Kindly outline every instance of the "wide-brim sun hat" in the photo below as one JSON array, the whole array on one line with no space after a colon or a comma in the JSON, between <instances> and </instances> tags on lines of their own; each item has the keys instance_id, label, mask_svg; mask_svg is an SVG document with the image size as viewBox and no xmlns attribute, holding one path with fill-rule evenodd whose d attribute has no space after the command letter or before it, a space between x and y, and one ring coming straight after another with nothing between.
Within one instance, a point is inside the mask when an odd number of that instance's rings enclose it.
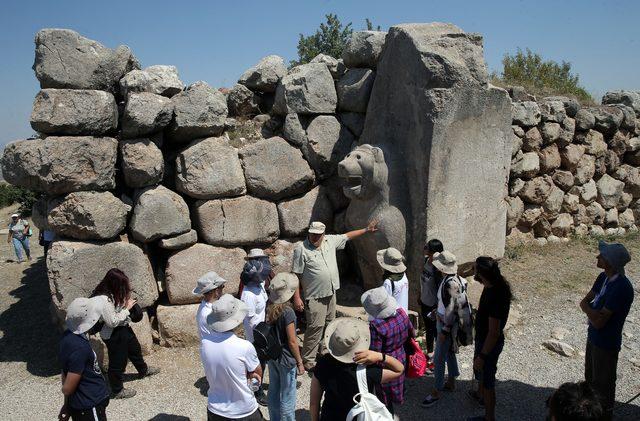
<instances>
[{"instance_id":1,"label":"wide-brim sun hat","mask_svg":"<svg viewBox=\"0 0 640 421\"><path fill-rule=\"evenodd\" d=\"M245 303L229 294L224 294L216 301L211 304L211 312L207 317L207 325L213 330L220 333L230 331L232 330L242 323L248 312L248 308Z\"/></svg>"},{"instance_id":2,"label":"wide-brim sun hat","mask_svg":"<svg viewBox=\"0 0 640 421\"><path fill-rule=\"evenodd\" d=\"M406 272L407 268L404 262L404 258L400 251L392 247L385 249L377 251L377 260L381 267L386 270L392 273L402 273Z\"/></svg>"},{"instance_id":3,"label":"wide-brim sun hat","mask_svg":"<svg viewBox=\"0 0 640 421\"><path fill-rule=\"evenodd\" d=\"M100 319L102 315L102 311L104 304L104 296L95 296L97 297L87 298L82 297L74 299L67 308L65 322L67 329L76 334L81 334L90 330Z\"/></svg>"},{"instance_id":4,"label":"wide-brim sun hat","mask_svg":"<svg viewBox=\"0 0 640 421\"><path fill-rule=\"evenodd\" d=\"M379 287L377 288L371 289L362 294L361 298L361 302L366 312L375 319L385 319L394 315L399 307L394 297L392 297L384 287Z\"/></svg>"},{"instance_id":5,"label":"wide-brim sun hat","mask_svg":"<svg viewBox=\"0 0 640 421\"><path fill-rule=\"evenodd\" d=\"M441 272L445 274L450 274L455 275L458 271L458 266L456 262L456 256L452 253L446 250L439 253L434 253L432 260L433 266Z\"/></svg>"},{"instance_id":6,"label":"wide-brim sun hat","mask_svg":"<svg viewBox=\"0 0 640 421\"><path fill-rule=\"evenodd\" d=\"M324 339L324 344L330 354L337 360L344 363L352 363L356 352L368 350L370 346L370 333L368 323L360 319L351 317L342 317L334 320L326 327Z\"/></svg>"},{"instance_id":7,"label":"wide-brim sun hat","mask_svg":"<svg viewBox=\"0 0 640 421\"><path fill-rule=\"evenodd\" d=\"M313 221L315 222L311 222L310 227L309 225L308 233L315 234L324 234L326 229L326 225L324 223L317 221Z\"/></svg>"},{"instance_id":8,"label":"wide-brim sun hat","mask_svg":"<svg viewBox=\"0 0 640 421\"><path fill-rule=\"evenodd\" d=\"M290 273L278 273L271 281L268 288L269 295L269 299L272 303L277 304L288 302L294 294L298 287L299 283L297 275Z\"/></svg>"},{"instance_id":9,"label":"wide-brim sun hat","mask_svg":"<svg viewBox=\"0 0 640 421\"><path fill-rule=\"evenodd\" d=\"M245 256L245 260L247 260L264 257L268 257L266 253L263 250L259 248L254 248L249 251L249 252L247 256Z\"/></svg>"},{"instance_id":10,"label":"wide-brim sun hat","mask_svg":"<svg viewBox=\"0 0 640 421\"><path fill-rule=\"evenodd\" d=\"M631 258L625 246L619 243L608 243L602 240L600 240L598 244L599 253L604 260L619 274L624 275L625 271L624 266L630 262Z\"/></svg>"},{"instance_id":11,"label":"wide-brim sun hat","mask_svg":"<svg viewBox=\"0 0 640 421\"><path fill-rule=\"evenodd\" d=\"M11 215L11 218L19 218L20 215L16 213L15 213Z\"/></svg>"},{"instance_id":12,"label":"wide-brim sun hat","mask_svg":"<svg viewBox=\"0 0 640 421\"><path fill-rule=\"evenodd\" d=\"M197 280L197 286L191 291L195 295L201 295L211 291L218 288L228 282L214 271L210 271L205 274Z\"/></svg>"}]
</instances>

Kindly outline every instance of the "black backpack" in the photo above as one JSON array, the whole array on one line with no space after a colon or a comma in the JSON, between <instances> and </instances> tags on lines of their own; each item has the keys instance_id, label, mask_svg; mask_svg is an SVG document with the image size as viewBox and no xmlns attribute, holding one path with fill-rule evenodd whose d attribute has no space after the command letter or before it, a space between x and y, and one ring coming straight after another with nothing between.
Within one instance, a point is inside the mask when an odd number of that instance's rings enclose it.
<instances>
[{"instance_id":1,"label":"black backpack","mask_svg":"<svg viewBox=\"0 0 640 421\"><path fill-rule=\"evenodd\" d=\"M257 352L260 361L276 360L282 355L282 345L275 324L271 325L265 322L260 322L253 330L253 335L254 337L253 344Z\"/></svg>"}]
</instances>

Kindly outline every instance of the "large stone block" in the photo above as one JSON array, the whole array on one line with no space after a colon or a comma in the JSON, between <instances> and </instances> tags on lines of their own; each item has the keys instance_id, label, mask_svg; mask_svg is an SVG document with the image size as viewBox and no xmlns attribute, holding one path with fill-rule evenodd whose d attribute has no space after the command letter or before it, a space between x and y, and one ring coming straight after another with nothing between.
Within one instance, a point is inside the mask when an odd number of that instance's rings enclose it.
<instances>
[{"instance_id":1,"label":"large stone block","mask_svg":"<svg viewBox=\"0 0 640 421\"><path fill-rule=\"evenodd\" d=\"M169 127L168 134L171 141L178 143L183 143L200 137L215 136L221 134L224 129L228 111L226 99L222 93L203 82L195 82L184 91L172 97L174 108L174 117Z\"/></svg>"},{"instance_id":2,"label":"large stone block","mask_svg":"<svg viewBox=\"0 0 640 421\"><path fill-rule=\"evenodd\" d=\"M380 56L383 50L387 33L380 31L358 31L353 33L345 46L342 56L345 65L350 68L360 67L371 68L376 68Z\"/></svg>"},{"instance_id":3,"label":"large stone block","mask_svg":"<svg viewBox=\"0 0 640 421\"><path fill-rule=\"evenodd\" d=\"M164 129L171 121L173 114L173 104L170 99L160 95L144 92L139 93L132 93L128 96L122 121L122 136L125 138L134 138L143 137L155 133Z\"/></svg>"},{"instance_id":4,"label":"large stone block","mask_svg":"<svg viewBox=\"0 0 640 421\"><path fill-rule=\"evenodd\" d=\"M247 86L250 89L265 92L275 92L277 84L286 74L287 70L282 57L275 55L270 55L263 58L255 65L243 73L237 83Z\"/></svg>"},{"instance_id":5,"label":"large stone block","mask_svg":"<svg viewBox=\"0 0 640 421\"><path fill-rule=\"evenodd\" d=\"M227 280L225 287L225 293L235 294L238 290L240 281L240 275L244 266L246 253L242 248L230 248L216 247L205 244L197 244L172 254L168 259L165 272L165 281L168 298L171 304L186 304L199 302L201 298L191 293L198 279L207 272L214 271Z\"/></svg>"},{"instance_id":6,"label":"large stone block","mask_svg":"<svg viewBox=\"0 0 640 421\"><path fill-rule=\"evenodd\" d=\"M347 71L341 79L336 84L336 88L338 100L338 108L343 111L347 111L361 113L365 113L375 78L375 72L369 69L355 68Z\"/></svg>"},{"instance_id":7,"label":"large stone block","mask_svg":"<svg viewBox=\"0 0 640 421\"><path fill-rule=\"evenodd\" d=\"M227 104L230 116L239 117L241 116L250 117L260 114L260 97L255 93L245 86L237 83L229 92L227 99Z\"/></svg>"},{"instance_id":8,"label":"large stone block","mask_svg":"<svg viewBox=\"0 0 640 421\"><path fill-rule=\"evenodd\" d=\"M597 183L597 201L606 209L610 209L617 206L624 189L625 184L621 181L617 180L606 174L604 174Z\"/></svg>"},{"instance_id":9,"label":"large stone block","mask_svg":"<svg viewBox=\"0 0 640 421\"><path fill-rule=\"evenodd\" d=\"M139 188L156 185L161 182L164 172L164 160L162 152L152 140L148 139L135 139L120 141L120 146L122 170L126 184L130 187L135 188Z\"/></svg>"},{"instance_id":10,"label":"large stone block","mask_svg":"<svg viewBox=\"0 0 640 421\"><path fill-rule=\"evenodd\" d=\"M523 102L513 102L511 111L512 115L513 123L520 126L536 126L540 122L541 118L541 112L539 107L537 103L533 101L525 101Z\"/></svg>"},{"instance_id":11,"label":"large stone block","mask_svg":"<svg viewBox=\"0 0 640 421\"><path fill-rule=\"evenodd\" d=\"M281 234L286 238L292 238L304 236L311 221L319 221L330 227L333 222L333 209L329 200L326 195L322 192L320 185L301 197L281 202L277 205L280 223L280 228Z\"/></svg>"},{"instance_id":12,"label":"large stone block","mask_svg":"<svg viewBox=\"0 0 640 421\"><path fill-rule=\"evenodd\" d=\"M147 92L164 96L171 97L180 92L184 89L184 85L179 78L178 71L175 66L163 65L154 65L141 70L133 70L125 75L119 82L121 95L126 98L129 93L134 93Z\"/></svg>"},{"instance_id":13,"label":"large stone block","mask_svg":"<svg viewBox=\"0 0 640 421\"><path fill-rule=\"evenodd\" d=\"M120 46L114 50L108 48L97 42L81 36L77 32L66 29L42 29L35 36L35 61L33 68L42 88L96 89L116 92L118 81L128 72L139 67L138 61L127 46Z\"/></svg>"},{"instance_id":14,"label":"large stone block","mask_svg":"<svg viewBox=\"0 0 640 421\"><path fill-rule=\"evenodd\" d=\"M282 115L293 113L305 114L328 113L334 113L337 105L337 96L332 76L327 67L324 63L308 63L292 68L277 87L273 111Z\"/></svg>"},{"instance_id":15,"label":"large stone block","mask_svg":"<svg viewBox=\"0 0 640 421\"><path fill-rule=\"evenodd\" d=\"M146 356L151 354L153 350L153 337L151 324L149 318L148 312L143 312L143 316L142 320L136 323L131 323L130 325L139 342L141 347L142 355Z\"/></svg>"},{"instance_id":16,"label":"large stone block","mask_svg":"<svg viewBox=\"0 0 640 421\"><path fill-rule=\"evenodd\" d=\"M160 339L160 345L164 347L186 347L198 345L200 342L199 332L196 323L196 315L198 308L198 304L170 306L159 305L157 308L157 317Z\"/></svg>"},{"instance_id":17,"label":"large stone block","mask_svg":"<svg viewBox=\"0 0 640 421\"><path fill-rule=\"evenodd\" d=\"M43 89L36 95L31 116L31 126L35 131L48 134L77 135L101 135L109 133L117 128L118 120L118 112L115 100L111 93L95 90L53 89Z\"/></svg>"},{"instance_id":18,"label":"large stone block","mask_svg":"<svg viewBox=\"0 0 640 421\"><path fill-rule=\"evenodd\" d=\"M64 311L74 298L83 297L89 297L109 269L116 268L122 270L130 280L133 292L132 296L137 300L141 307L148 307L154 304L158 297L158 292L152 269L148 258L138 246L126 242L92 243L76 241L55 241L48 252L47 263L47 269L52 298L55 308L59 311Z\"/></svg>"},{"instance_id":19,"label":"large stone block","mask_svg":"<svg viewBox=\"0 0 640 421\"><path fill-rule=\"evenodd\" d=\"M634 109L636 113L640 114L640 91L612 91L608 92L603 96L602 100L602 104L624 104Z\"/></svg>"},{"instance_id":20,"label":"large stone block","mask_svg":"<svg viewBox=\"0 0 640 421\"><path fill-rule=\"evenodd\" d=\"M528 179L532 178L536 176L540 170L540 159L538 153L534 152L530 152L518 155L517 154L511 165L510 172L513 177L519 177L523 178Z\"/></svg>"},{"instance_id":21,"label":"large stone block","mask_svg":"<svg viewBox=\"0 0 640 421\"><path fill-rule=\"evenodd\" d=\"M169 250L180 250L191 246L197 243L197 232L193 229L188 232L171 237L164 238L159 241L158 245L162 248Z\"/></svg>"},{"instance_id":22,"label":"large stone block","mask_svg":"<svg viewBox=\"0 0 640 421\"><path fill-rule=\"evenodd\" d=\"M136 240L147 243L163 237L168 237L188 232L191 228L191 223L188 206L182 198L174 192L161 185L156 187L150 187L143 190L139 195L136 201L132 218L131 217L130 228L133 235Z\"/></svg>"},{"instance_id":23,"label":"large stone block","mask_svg":"<svg viewBox=\"0 0 640 421\"><path fill-rule=\"evenodd\" d=\"M320 179L325 179L332 175L335 171L338 163L349 151L354 141L354 138L350 131L338 121L336 117L329 115L321 115L316 117L312 120L307 128L307 142L302 145L302 150L305 157L315 171Z\"/></svg>"},{"instance_id":24,"label":"large stone block","mask_svg":"<svg viewBox=\"0 0 640 421\"><path fill-rule=\"evenodd\" d=\"M116 237L126 226L128 213L132 208L109 192L75 192L49 202L48 213L48 227L60 236L73 238L81 240L107 240Z\"/></svg>"},{"instance_id":25,"label":"large stone block","mask_svg":"<svg viewBox=\"0 0 640 421\"><path fill-rule=\"evenodd\" d=\"M194 141L181 152L176 159L176 190L195 198L206 199L240 195L246 193L245 178L237 150L230 145L227 137L212 137ZM268 162L272 163L277 161L264 161L261 165L265 167L276 168L276 165L264 165Z\"/></svg>"},{"instance_id":26,"label":"large stone block","mask_svg":"<svg viewBox=\"0 0 640 421\"><path fill-rule=\"evenodd\" d=\"M269 244L279 238L279 228L277 208L274 203L248 196L237 198L203 201L197 201L194 206L194 214L199 237L210 244L224 246Z\"/></svg>"},{"instance_id":27,"label":"large stone block","mask_svg":"<svg viewBox=\"0 0 640 421\"><path fill-rule=\"evenodd\" d=\"M334 79L337 80L341 78L347 70L342 59L338 59L322 53L320 53L309 62L316 63L322 63L326 64Z\"/></svg>"},{"instance_id":28,"label":"large stone block","mask_svg":"<svg viewBox=\"0 0 640 421\"><path fill-rule=\"evenodd\" d=\"M117 155L117 140L109 137L49 137L44 139L23 140L12 142L5 147L2 159L2 172L5 180L12 184L34 190L45 192L51 195L58 195L81 190L109 190L115 188L115 167Z\"/></svg>"},{"instance_id":29,"label":"large stone block","mask_svg":"<svg viewBox=\"0 0 640 421\"><path fill-rule=\"evenodd\" d=\"M260 140L243 148L240 152L242 160L247 187L250 194L257 197L275 201L287 197L306 192L313 185L315 178L314 173L305 160L300 150L292 146L286 141L278 136L273 138ZM277 165L281 162L285 165Z\"/></svg>"},{"instance_id":30,"label":"large stone block","mask_svg":"<svg viewBox=\"0 0 640 421\"><path fill-rule=\"evenodd\" d=\"M482 50L482 38L476 34L467 34L452 24L429 24L405 24L392 27L387 35L385 46L377 67L377 73L367 111L364 131L359 142L382 147L389 170L390 202L400 209L406 221L407 246L406 251L410 279L419 279L423 258L421 250L427 238L440 238L462 263L473 262L478 255L503 256L505 241L507 183L511 156L511 101L506 91L487 85L487 73Z\"/></svg>"}]
</instances>

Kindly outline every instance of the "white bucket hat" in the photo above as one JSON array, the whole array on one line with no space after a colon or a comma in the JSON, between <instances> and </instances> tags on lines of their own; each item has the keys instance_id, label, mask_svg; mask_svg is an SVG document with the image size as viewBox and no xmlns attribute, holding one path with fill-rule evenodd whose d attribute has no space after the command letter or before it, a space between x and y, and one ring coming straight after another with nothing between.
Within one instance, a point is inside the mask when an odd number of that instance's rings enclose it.
<instances>
[{"instance_id":1,"label":"white bucket hat","mask_svg":"<svg viewBox=\"0 0 640 421\"><path fill-rule=\"evenodd\" d=\"M235 298L229 294L225 294L211 305L211 312L207 317L207 325L213 330L220 333L232 330L240 324L244 319L248 312L247 304Z\"/></svg>"},{"instance_id":2,"label":"white bucket hat","mask_svg":"<svg viewBox=\"0 0 640 421\"><path fill-rule=\"evenodd\" d=\"M17 213L15 213L11 215L11 218L19 218L20 215Z\"/></svg>"},{"instance_id":3,"label":"white bucket hat","mask_svg":"<svg viewBox=\"0 0 640 421\"><path fill-rule=\"evenodd\" d=\"M256 258L264 257L268 257L262 249L258 248L254 248L250 250L248 254L245 258L245 260L248 260Z\"/></svg>"},{"instance_id":4,"label":"white bucket hat","mask_svg":"<svg viewBox=\"0 0 640 421\"><path fill-rule=\"evenodd\" d=\"M102 311L104 304L104 296L97 296L92 298L86 298L82 297L74 299L67 308L65 321L67 329L76 334L81 334L90 330L100 319L102 315Z\"/></svg>"},{"instance_id":5,"label":"white bucket hat","mask_svg":"<svg viewBox=\"0 0 640 421\"><path fill-rule=\"evenodd\" d=\"M445 274L450 274L454 275L457 274L458 268L456 261L456 256L452 253L446 250L442 252L438 253L434 253L432 261L433 266L440 271Z\"/></svg>"},{"instance_id":6,"label":"white bucket hat","mask_svg":"<svg viewBox=\"0 0 640 421\"><path fill-rule=\"evenodd\" d=\"M344 363L352 363L356 352L361 351L368 350L370 346L370 333L368 323L360 319L349 317L344 317L336 319L327 325L325 333L324 342L325 346L330 354L337 360Z\"/></svg>"},{"instance_id":7,"label":"white bucket hat","mask_svg":"<svg viewBox=\"0 0 640 421\"><path fill-rule=\"evenodd\" d=\"M309 227L308 232L312 234L324 234L326 229L326 227L324 223L318 221L314 221L313 223L312 221Z\"/></svg>"},{"instance_id":8,"label":"white bucket hat","mask_svg":"<svg viewBox=\"0 0 640 421\"><path fill-rule=\"evenodd\" d=\"M215 272L213 271L208 272L197 280L197 284L192 293L195 295L201 295L211 291L218 288L226 283L227 281Z\"/></svg>"},{"instance_id":9,"label":"white bucket hat","mask_svg":"<svg viewBox=\"0 0 640 421\"><path fill-rule=\"evenodd\" d=\"M388 294L387 290L383 286L366 291L361 297L361 302L366 312L375 319L384 319L394 315L398 307L397 301L393 297Z\"/></svg>"},{"instance_id":10,"label":"white bucket hat","mask_svg":"<svg viewBox=\"0 0 640 421\"><path fill-rule=\"evenodd\" d=\"M377 260L381 267L386 270L392 273L401 273L405 272L407 268L404 262L404 258L399 250L392 247L377 251Z\"/></svg>"},{"instance_id":11,"label":"white bucket hat","mask_svg":"<svg viewBox=\"0 0 640 421\"><path fill-rule=\"evenodd\" d=\"M292 273L279 273L272 279L268 288L269 292L269 300L273 303L278 304L287 302L294 294L298 287L299 283L298 277Z\"/></svg>"}]
</instances>

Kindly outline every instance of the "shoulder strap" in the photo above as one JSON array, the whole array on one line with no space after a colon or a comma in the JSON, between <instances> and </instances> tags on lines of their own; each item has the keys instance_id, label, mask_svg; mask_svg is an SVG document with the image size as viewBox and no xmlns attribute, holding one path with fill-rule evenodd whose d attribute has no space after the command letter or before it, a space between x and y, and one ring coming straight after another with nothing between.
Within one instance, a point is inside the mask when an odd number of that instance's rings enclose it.
<instances>
[{"instance_id":1,"label":"shoulder strap","mask_svg":"<svg viewBox=\"0 0 640 421\"><path fill-rule=\"evenodd\" d=\"M356 374L358 385L359 392L362 394L369 393L366 374L366 366L365 366L361 364L357 364Z\"/></svg>"}]
</instances>

